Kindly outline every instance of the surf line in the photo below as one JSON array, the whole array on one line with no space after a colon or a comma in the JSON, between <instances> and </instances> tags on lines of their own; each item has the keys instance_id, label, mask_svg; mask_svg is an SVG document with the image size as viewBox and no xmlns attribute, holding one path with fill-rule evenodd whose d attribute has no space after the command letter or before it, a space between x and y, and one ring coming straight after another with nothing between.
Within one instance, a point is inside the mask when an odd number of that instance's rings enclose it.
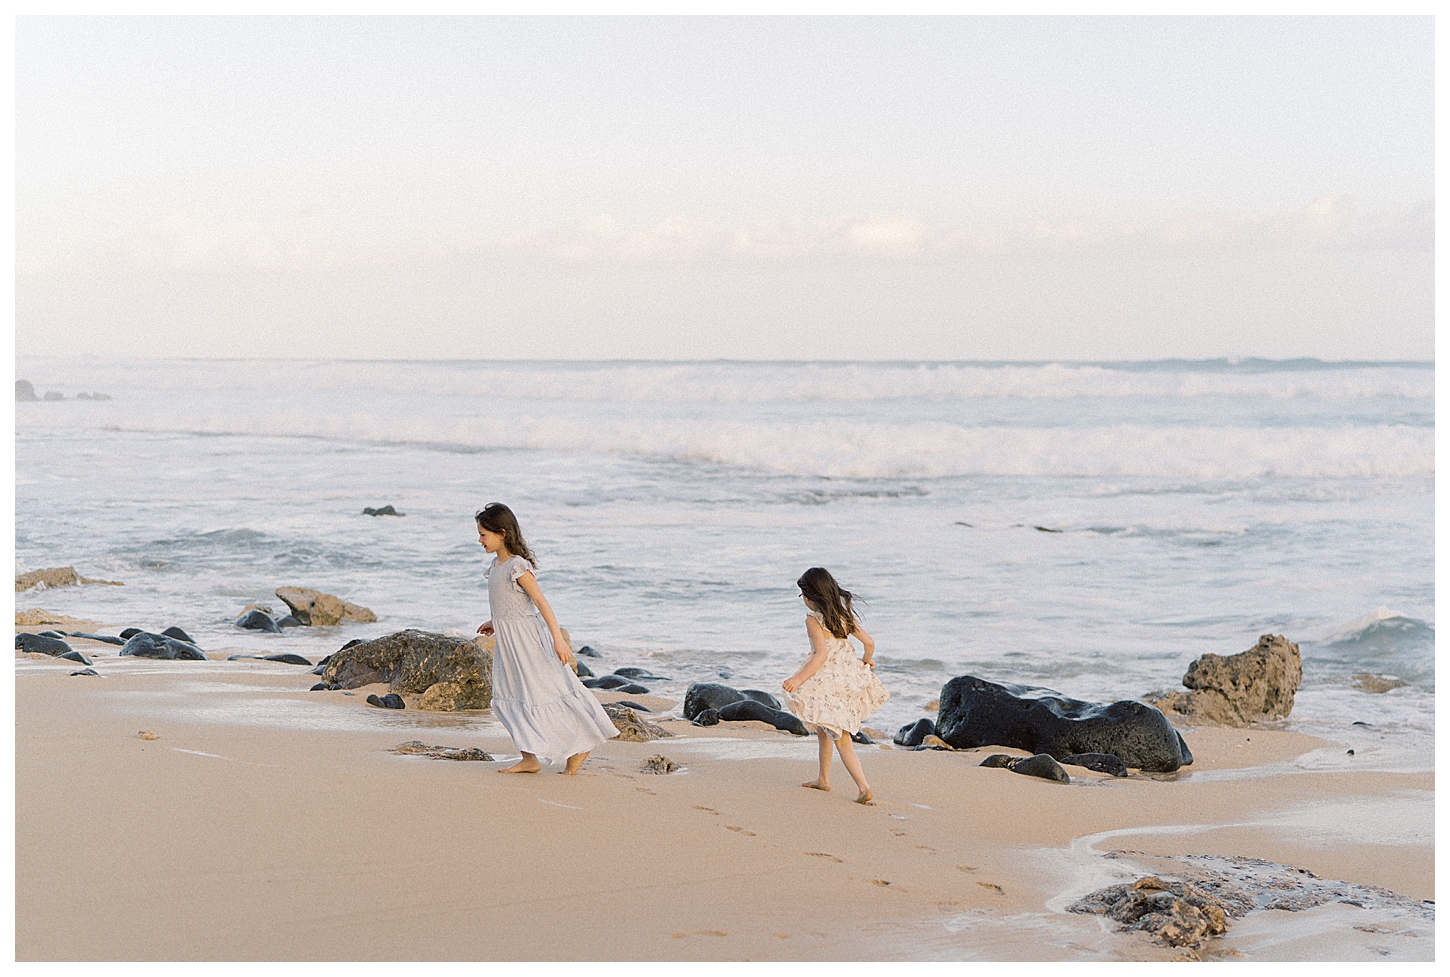
<instances>
[{"instance_id":1,"label":"surf line","mask_svg":"<svg viewBox=\"0 0 1450 977\"><path fill-rule=\"evenodd\" d=\"M582 808L553 801L542 798L537 798L540 803L556 806L573 810L581 810Z\"/></svg>"},{"instance_id":2,"label":"surf line","mask_svg":"<svg viewBox=\"0 0 1450 977\"><path fill-rule=\"evenodd\" d=\"M255 765L274 768L278 766L274 764L257 763L252 761L237 761L220 755L212 754L201 751L173 747L172 751L207 757L227 760L230 762L242 762L251 765Z\"/></svg>"}]
</instances>

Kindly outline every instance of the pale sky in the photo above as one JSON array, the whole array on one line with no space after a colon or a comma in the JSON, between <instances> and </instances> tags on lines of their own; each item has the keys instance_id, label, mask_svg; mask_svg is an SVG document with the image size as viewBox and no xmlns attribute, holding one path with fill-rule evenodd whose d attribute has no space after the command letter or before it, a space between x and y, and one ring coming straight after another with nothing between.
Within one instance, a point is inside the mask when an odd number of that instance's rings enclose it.
<instances>
[{"instance_id":1,"label":"pale sky","mask_svg":"<svg viewBox=\"0 0 1450 977\"><path fill-rule=\"evenodd\" d=\"M1132 359L1229 356L1422 359L1433 357L1434 34L1431 18L26 18L16 21L16 343L19 354L436 358Z\"/></svg>"}]
</instances>

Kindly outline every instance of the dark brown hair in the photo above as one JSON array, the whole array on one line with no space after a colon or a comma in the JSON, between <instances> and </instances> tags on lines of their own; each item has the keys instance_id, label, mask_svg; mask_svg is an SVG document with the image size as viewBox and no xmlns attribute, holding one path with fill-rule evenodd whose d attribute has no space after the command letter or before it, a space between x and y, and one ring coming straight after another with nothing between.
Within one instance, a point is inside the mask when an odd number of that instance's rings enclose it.
<instances>
[{"instance_id":1,"label":"dark brown hair","mask_svg":"<svg viewBox=\"0 0 1450 977\"><path fill-rule=\"evenodd\" d=\"M519 524L513 512L504 504L495 502L488 504L476 512L475 519L478 526L489 531L501 534L504 538L504 547L513 555L522 556L537 569L537 561L523 538Z\"/></svg>"},{"instance_id":2,"label":"dark brown hair","mask_svg":"<svg viewBox=\"0 0 1450 977\"><path fill-rule=\"evenodd\" d=\"M839 586L829 571L821 567L811 567L798 579L797 584L805 598L811 602L823 617L825 629L837 638L847 638L855 629L856 621L852 607L853 595Z\"/></svg>"}]
</instances>

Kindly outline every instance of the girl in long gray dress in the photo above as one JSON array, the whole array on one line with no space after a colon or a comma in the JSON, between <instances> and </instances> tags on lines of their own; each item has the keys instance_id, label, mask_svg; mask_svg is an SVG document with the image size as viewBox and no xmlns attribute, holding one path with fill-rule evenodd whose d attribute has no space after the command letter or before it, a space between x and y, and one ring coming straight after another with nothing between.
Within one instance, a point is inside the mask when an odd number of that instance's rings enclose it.
<instances>
[{"instance_id":1,"label":"girl in long gray dress","mask_svg":"<svg viewBox=\"0 0 1450 977\"><path fill-rule=\"evenodd\" d=\"M569 667L573 654L533 574L536 562L509 507L493 502L475 514L481 544L496 559L487 571L491 618L477 629L479 634L495 636L492 708L522 753L520 761L499 773L538 773L541 757L550 760L567 759L564 774L575 774L594 747L619 734L606 712Z\"/></svg>"}]
</instances>

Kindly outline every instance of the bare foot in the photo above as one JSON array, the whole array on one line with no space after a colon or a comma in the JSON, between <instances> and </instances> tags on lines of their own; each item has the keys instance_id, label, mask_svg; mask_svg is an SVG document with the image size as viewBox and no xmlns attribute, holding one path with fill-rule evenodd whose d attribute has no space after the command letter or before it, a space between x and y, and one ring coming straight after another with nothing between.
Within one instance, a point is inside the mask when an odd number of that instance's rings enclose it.
<instances>
[{"instance_id":1,"label":"bare foot","mask_svg":"<svg viewBox=\"0 0 1450 977\"><path fill-rule=\"evenodd\" d=\"M859 804L870 806L874 806L873 794L869 787L861 792L855 802Z\"/></svg>"},{"instance_id":2,"label":"bare foot","mask_svg":"<svg viewBox=\"0 0 1450 977\"><path fill-rule=\"evenodd\" d=\"M541 768L537 760L527 761L521 759L519 762L508 768L501 769L496 772L503 774L512 774L537 773Z\"/></svg>"},{"instance_id":3,"label":"bare foot","mask_svg":"<svg viewBox=\"0 0 1450 977\"><path fill-rule=\"evenodd\" d=\"M575 775L589 755L587 751L569 757L566 763L566 768L560 774Z\"/></svg>"},{"instance_id":4,"label":"bare foot","mask_svg":"<svg viewBox=\"0 0 1450 977\"><path fill-rule=\"evenodd\" d=\"M829 792L830 788L828 783L823 783L819 781L813 781L811 782L806 782L801 784L802 787L810 788L819 790Z\"/></svg>"}]
</instances>

